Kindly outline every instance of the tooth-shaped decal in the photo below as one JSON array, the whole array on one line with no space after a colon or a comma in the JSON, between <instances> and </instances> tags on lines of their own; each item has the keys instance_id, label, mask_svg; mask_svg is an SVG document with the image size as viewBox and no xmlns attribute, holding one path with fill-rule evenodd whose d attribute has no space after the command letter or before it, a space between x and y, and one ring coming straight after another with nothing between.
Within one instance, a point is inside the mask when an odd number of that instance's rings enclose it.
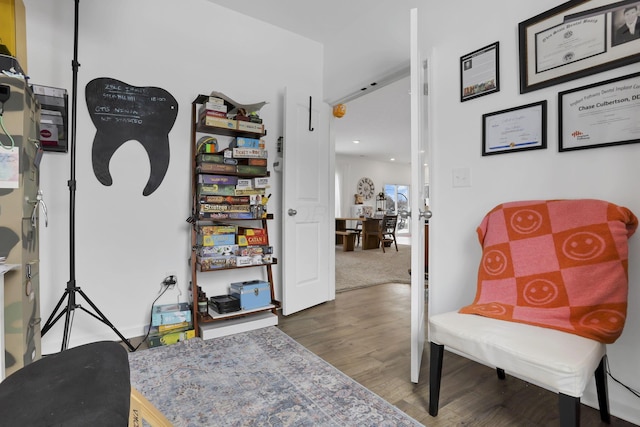
<instances>
[{"instance_id":1,"label":"tooth-shaped decal","mask_svg":"<svg viewBox=\"0 0 640 427\"><path fill-rule=\"evenodd\" d=\"M174 125L178 111L178 104L174 97L164 89L153 87L136 87L112 78L98 78L89 82L86 87L86 101L90 116L97 130L92 147L92 162L95 176L104 186L112 185L112 178L109 168L110 160L117 149L129 140L136 140L143 146L149 156L150 166L150 177L143 191L144 197L152 194L162 182L169 166L170 152L168 134Z\"/></svg>"}]
</instances>

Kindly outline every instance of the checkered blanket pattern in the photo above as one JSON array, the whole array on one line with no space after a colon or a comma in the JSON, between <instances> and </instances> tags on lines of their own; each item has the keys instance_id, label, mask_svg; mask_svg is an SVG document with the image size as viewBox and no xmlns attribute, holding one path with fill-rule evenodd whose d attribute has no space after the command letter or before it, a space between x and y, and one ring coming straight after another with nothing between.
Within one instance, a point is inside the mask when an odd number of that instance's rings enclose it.
<instances>
[{"instance_id":1,"label":"checkered blanket pattern","mask_svg":"<svg viewBox=\"0 0 640 427\"><path fill-rule=\"evenodd\" d=\"M605 343L612 343L621 335L626 318L628 281L628 238L635 232L639 219L628 209L605 201L590 199L548 200L511 202L498 205L486 215L477 230L483 252L478 272L477 293L473 303L461 309L461 313L475 314L509 321L525 323L569 332Z\"/></svg>"}]
</instances>

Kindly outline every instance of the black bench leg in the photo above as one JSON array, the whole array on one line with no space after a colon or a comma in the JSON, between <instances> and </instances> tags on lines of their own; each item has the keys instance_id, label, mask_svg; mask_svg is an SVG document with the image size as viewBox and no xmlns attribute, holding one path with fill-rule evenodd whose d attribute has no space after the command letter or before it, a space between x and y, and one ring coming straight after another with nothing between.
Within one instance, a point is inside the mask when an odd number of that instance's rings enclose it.
<instances>
[{"instance_id":1,"label":"black bench leg","mask_svg":"<svg viewBox=\"0 0 640 427\"><path fill-rule=\"evenodd\" d=\"M500 380L504 380L506 377L505 371L504 370L500 368L496 368L497 375Z\"/></svg>"},{"instance_id":2,"label":"black bench leg","mask_svg":"<svg viewBox=\"0 0 640 427\"><path fill-rule=\"evenodd\" d=\"M601 360L599 365L595 372L595 377L600 413L601 420L606 423L610 425L610 417L608 395L608 391L606 374L605 367L605 362L606 354Z\"/></svg>"},{"instance_id":3,"label":"black bench leg","mask_svg":"<svg viewBox=\"0 0 640 427\"><path fill-rule=\"evenodd\" d=\"M580 425L580 398L571 396L565 394L559 393L559 403L560 425L562 427L576 427Z\"/></svg>"},{"instance_id":4,"label":"black bench leg","mask_svg":"<svg viewBox=\"0 0 640 427\"><path fill-rule=\"evenodd\" d=\"M432 342L430 344L430 362L429 395L429 414L434 417L438 415L439 397L441 383L444 347L443 345L439 345Z\"/></svg>"}]
</instances>

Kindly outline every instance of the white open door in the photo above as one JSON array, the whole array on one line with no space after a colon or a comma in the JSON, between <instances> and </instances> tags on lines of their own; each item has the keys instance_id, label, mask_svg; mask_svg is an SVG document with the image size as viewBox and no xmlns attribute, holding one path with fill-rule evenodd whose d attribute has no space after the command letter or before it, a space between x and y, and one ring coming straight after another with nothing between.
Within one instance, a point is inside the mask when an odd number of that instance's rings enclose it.
<instances>
[{"instance_id":1,"label":"white open door","mask_svg":"<svg viewBox=\"0 0 640 427\"><path fill-rule=\"evenodd\" d=\"M285 114L283 152L283 232L282 269L283 287L282 298L283 314L288 315L335 298L335 279L329 257L334 252L330 248L330 220L332 216L330 198L330 182L334 182L330 174L330 158L333 154L329 139L329 106L322 102L319 96L311 98L310 93L302 94L287 88L285 92Z\"/></svg>"},{"instance_id":2,"label":"white open door","mask_svg":"<svg viewBox=\"0 0 640 427\"><path fill-rule=\"evenodd\" d=\"M426 210L425 201L428 195L425 194L425 168L427 152L427 137L425 116L428 105L424 88L425 67L420 54L418 31L418 9L411 9L410 16L411 58L410 62L411 100L411 208L412 215L411 220L412 240L411 253L411 382L418 383L425 338L425 279L424 275L425 267L425 220L423 216Z\"/></svg>"}]
</instances>

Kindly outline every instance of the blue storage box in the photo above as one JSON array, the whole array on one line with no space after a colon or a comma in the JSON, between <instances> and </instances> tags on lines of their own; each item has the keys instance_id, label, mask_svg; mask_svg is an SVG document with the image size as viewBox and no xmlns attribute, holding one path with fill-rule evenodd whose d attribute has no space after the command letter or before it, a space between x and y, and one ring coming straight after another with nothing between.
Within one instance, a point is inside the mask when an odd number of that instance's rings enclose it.
<instances>
[{"instance_id":1,"label":"blue storage box","mask_svg":"<svg viewBox=\"0 0 640 427\"><path fill-rule=\"evenodd\" d=\"M154 326L185 322L191 322L192 318L191 314L191 310L188 303L184 302L174 304L168 304L153 306L152 315L152 321L151 325Z\"/></svg>"},{"instance_id":2,"label":"blue storage box","mask_svg":"<svg viewBox=\"0 0 640 427\"><path fill-rule=\"evenodd\" d=\"M269 282L259 280L231 283L230 288L230 294L240 300L240 305L242 310L249 310L267 306L271 303L271 291Z\"/></svg>"}]
</instances>

